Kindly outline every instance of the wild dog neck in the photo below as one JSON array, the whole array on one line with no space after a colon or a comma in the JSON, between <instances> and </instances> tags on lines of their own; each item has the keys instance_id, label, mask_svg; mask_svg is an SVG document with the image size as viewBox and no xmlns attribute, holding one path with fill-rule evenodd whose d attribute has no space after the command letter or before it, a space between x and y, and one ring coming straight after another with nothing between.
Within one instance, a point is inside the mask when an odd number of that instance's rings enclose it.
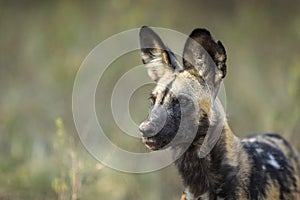
<instances>
[{"instance_id":1,"label":"wild dog neck","mask_svg":"<svg viewBox=\"0 0 300 200\"><path fill-rule=\"evenodd\" d=\"M222 192L227 192L232 188L233 184L237 184L237 180L235 180L236 175L238 172L239 155L238 153L241 147L240 141L231 131L228 125L224 116L221 112L224 112L222 108L218 106L211 110L214 116L210 121L214 120L213 127L217 126L221 126L221 134L211 151L203 158L199 157L200 150L202 145L206 145L203 141L203 137L201 137L197 143L192 144L189 148L175 163L183 180L184 185L187 191L188 195L191 195L191 199L199 197L202 195L207 195L211 198L218 195L222 196ZM199 130L206 130L202 127L199 127ZM210 134L215 134L217 133L211 132ZM222 183L230 183L226 185ZM212 130L217 130L213 128Z\"/></svg>"}]
</instances>

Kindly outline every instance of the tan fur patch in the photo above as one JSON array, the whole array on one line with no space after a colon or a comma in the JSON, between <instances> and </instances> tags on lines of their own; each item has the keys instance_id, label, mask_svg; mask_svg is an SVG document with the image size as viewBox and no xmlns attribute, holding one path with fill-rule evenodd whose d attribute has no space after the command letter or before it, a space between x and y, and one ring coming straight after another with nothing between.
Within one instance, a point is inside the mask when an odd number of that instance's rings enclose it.
<instances>
[{"instance_id":1,"label":"tan fur patch","mask_svg":"<svg viewBox=\"0 0 300 200\"><path fill-rule=\"evenodd\" d=\"M227 152L226 156L227 160L227 164L228 164L232 166L238 166L239 162L238 163L239 159L238 156L237 156L241 150L241 146L238 138L233 134L229 128L229 126L225 123L223 136L225 141L226 141L226 152Z\"/></svg>"},{"instance_id":2,"label":"tan fur patch","mask_svg":"<svg viewBox=\"0 0 300 200\"><path fill-rule=\"evenodd\" d=\"M167 53L166 52L162 52L162 59L163 63L168 64L169 64L168 57Z\"/></svg>"},{"instance_id":3,"label":"tan fur patch","mask_svg":"<svg viewBox=\"0 0 300 200\"><path fill-rule=\"evenodd\" d=\"M249 164L248 155L244 150L241 150L239 158L240 158L239 162L240 166L240 170L237 176L239 176L240 177L239 182L240 180L240 184L238 187L238 191L237 195L238 199L249 199L248 192L244 190L245 187L246 189L249 183L249 175L251 171L252 165L250 162Z\"/></svg>"},{"instance_id":4,"label":"tan fur patch","mask_svg":"<svg viewBox=\"0 0 300 200\"><path fill-rule=\"evenodd\" d=\"M186 200L186 194L182 194L181 198L179 199L182 200Z\"/></svg>"},{"instance_id":5,"label":"tan fur patch","mask_svg":"<svg viewBox=\"0 0 300 200\"><path fill-rule=\"evenodd\" d=\"M205 99L204 99L200 101L199 102L199 107L205 111L208 116L209 120L211 116L211 109L210 111L211 106L211 102L209 100Z\"/></svg>"},{"instance_id":6,"label":"tan fur patch","mask_svg":"<svg viewBox=\"0 0 300 200\"><path fill-rule=\"evenodd\" d=\"M269 184L269 185L266 190L267 191L266 196L268 200L275 200L280 199L279 187L278 184L273 183Z\"/></svg>"}]
</instances>

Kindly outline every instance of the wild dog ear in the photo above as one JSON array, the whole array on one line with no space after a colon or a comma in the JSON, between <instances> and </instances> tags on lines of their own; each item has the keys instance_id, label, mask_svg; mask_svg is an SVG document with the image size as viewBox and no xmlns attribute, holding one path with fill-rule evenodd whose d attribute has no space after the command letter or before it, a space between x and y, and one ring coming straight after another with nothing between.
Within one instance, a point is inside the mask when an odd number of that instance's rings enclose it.
<instances>
[{"instance_id":1,"label":"wild dog ear","mask_svg":"<svg viewBox=\"0 0 300 200\"><path fill-rule=\"evenodd\" d=\"M148 73L151 79L157 82L165 73L168 70L173 70L178 67L179 67L179 64L173 52L170 51L164 44L159 36L150 28L146 26L143 26L140 30L140 34L139 32L140 37L141 55L143 63L144 63L148 70Z\"/></svg>"},{"instance_id":2,"label":"wild dog ear","mask_svg":"<svg viewBox=\"0 0 300 200\"><path fill-rule=\"evenodd\" d=\"M214 99L216 98L219 88L221 81L225 77L226 73L226 65L225 63L227 58L226 56L226 52L224 47L220 41L215 42L211 35L209 31L205 29L195 29L190 35L186 42L183 53L183 64L185 69L194 68L198 70L200 76L205 80L209 87L212 92Z\"/></svg>"}]
</instances>

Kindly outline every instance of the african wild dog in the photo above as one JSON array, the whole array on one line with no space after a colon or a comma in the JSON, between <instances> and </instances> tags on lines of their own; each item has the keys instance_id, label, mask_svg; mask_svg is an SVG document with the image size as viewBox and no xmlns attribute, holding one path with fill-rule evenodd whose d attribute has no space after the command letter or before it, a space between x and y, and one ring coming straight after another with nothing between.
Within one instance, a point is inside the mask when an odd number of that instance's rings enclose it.
<instances>
[{"instance_id":1,"label":"african wild dog","mask_svg":"<svg viewBox=\"0 0 300 200\"><path fill-rule=\"evenodd\" d=\"M229 127L222 109L217 97L219 87L226 74L226 53L222 43L213 39L209 31L202 29L195 29L187 40L183 52L183 66L180 65L175 56L164 44L157 34L151 29L143 26L140 31L140 42L143 62L148 70L148 74L157 84L150 97L151 110L147 118L139 127L142 134L142 140L145 145L152 150L159 150L167 147L178 148L184 143L190 128L197 127L197 131L190 146L175 163L182 178L185 189L182 199L188 200L217 199L300 199L299 162L296 151L281 136L274 134L263 134L251 136L241 140L234 135ZM203 158L199 158L199 152L205 138L215 132L208 132L210 126L214 127L216 123L222 125L221 134L212 150ZM169 145L178 131L183 117L190 122L190 127L183 127L186 131L179 137L179 141ZM186 111L186 115L182 115L183 107Z\"/></svg>"}]
</instances>

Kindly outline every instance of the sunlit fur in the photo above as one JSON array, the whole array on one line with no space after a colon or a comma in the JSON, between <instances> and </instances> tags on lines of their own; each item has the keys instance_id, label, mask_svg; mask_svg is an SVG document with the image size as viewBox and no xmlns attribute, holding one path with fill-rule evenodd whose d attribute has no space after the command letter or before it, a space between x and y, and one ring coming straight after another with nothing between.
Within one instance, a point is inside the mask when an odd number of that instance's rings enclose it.
<instances>
[{"instance_id":1,"label":"sunlit fur","mask_svg":"<svg viewBox=\"0 0 300 200\"><path fill-rule=\"evenodd\" d=\"M163 43L156 33L147 27L142 27L140 32L142 56L143 61L148 70L148 74L157 84L151 95L151 108L148 118L139 126L143 136L143 141L147 147L153 150L157 150L168 147L178 130L181 120L188 120L190 127L183 127L186 131L179 137L180 141L173 144L171 148L177 147L184 144L191 128L197 127L196 135L188 149L175 163L181 176L185 189L181 200L225 199L229 200L242 199L300 199L299 160L297 153L282 137L276 134L266 134L254 135L241 140L232 133L225 117L223 108L216 97L220 84L226 73L226 52L220 41L215 42L208 31L204 29L197 29L193 31L184 48L183 59L183 66L178 65L174 55ZM207 132L209 127L221 123L223 127L221 135L211 152L204 158L199 158L199 151L207 134L215 134ZM192 38L206 50L208 54L191 42ZM208 59L207 54L213 58L214 66L202 59ZM182 115L183 106L186 111L186 115Z\"/></svg>"}]
</instances>

